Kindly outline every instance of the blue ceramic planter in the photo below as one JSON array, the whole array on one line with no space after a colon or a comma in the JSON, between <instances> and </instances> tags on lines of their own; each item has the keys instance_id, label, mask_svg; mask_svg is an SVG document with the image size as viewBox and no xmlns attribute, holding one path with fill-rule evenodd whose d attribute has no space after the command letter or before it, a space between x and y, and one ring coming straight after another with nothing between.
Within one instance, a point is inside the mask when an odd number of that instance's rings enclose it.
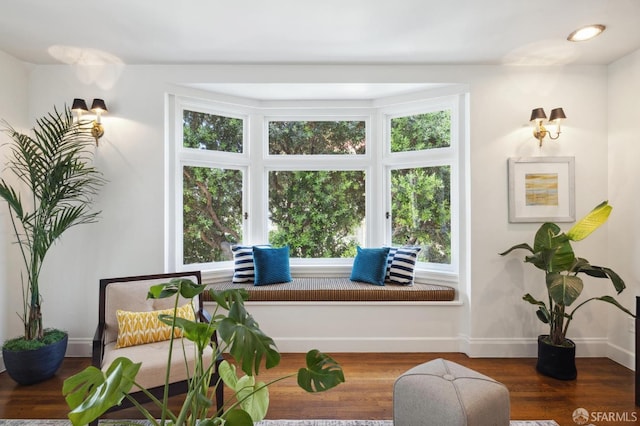
<instances>
[{"instance_id":1,"label":"blue ceramic planter","mask_svg":"<svg viewBox=\"0 0 640 426\"><path fill-rule=\"evenodd\" d=\"M61 364L65 355L68 341L68 335L65 335L64 339L39 349L24 351L7 351L3 349L3 358L7 372L13 380L22 385L28 385L37 383L45 380L55 375Z\"/></svg>"}]
</instances>

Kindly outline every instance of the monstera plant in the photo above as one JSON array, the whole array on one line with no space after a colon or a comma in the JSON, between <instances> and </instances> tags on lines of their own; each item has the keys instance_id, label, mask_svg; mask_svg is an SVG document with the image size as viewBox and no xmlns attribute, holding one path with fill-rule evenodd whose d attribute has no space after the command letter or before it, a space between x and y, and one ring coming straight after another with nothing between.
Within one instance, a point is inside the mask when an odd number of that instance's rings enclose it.
<instances>
[{"instance_id":1,"label":"monstera plant","mask_svg":"<svg viewBox=\"0 0 640 426\"><path fill-rule=\"evenodd\" d=\"M143 406L138 403L129 393L133 386L141 387L134 381L141 364L132 362L126 358L118 358L109 366L106 372L92 366L65 380L62 391L71 410L68 416L74 425L83 425L95 420L110 408L121 403L125 398L129 399L152 425L251 426L265 417L269 403L268 386L289 376L280 378L268 383L258 381L256 377L263 362L266 368L272 368L280 363L280 355L273 340L261 331L257 323L245 309L244 302L249 298L245 289L226 290L218 292L209 290L216 303L208 323L177 317L178 297L192 298L205 291L205 287L186 279L175 279L169 282L151 287L148 298L176 297L173 315L159 315L159 319L167 325L181 329L185 338L196 344L195 364L180 412L172 413L167 406L166 393L162 401L142 389L161 410L161 415L158 420ZM309 392L321 392L332 388L345 381L342 369L331 357L314 349L306 354L306 367L300 368L297 374L298 385ZM220 382L209 385L216 363L207 366L203 361L204 347L214 344L216 353L227 353L232 362L225 360L219 366ZM234 392L234 396L225 400L225 406L216 411L213 402L217 387L224 384ZM216 331L219 337L219 345L212 337ZM167 368L172 355L169 351ZM238 368L245 374L239 377Z\"/></svg>"}]
</instances>

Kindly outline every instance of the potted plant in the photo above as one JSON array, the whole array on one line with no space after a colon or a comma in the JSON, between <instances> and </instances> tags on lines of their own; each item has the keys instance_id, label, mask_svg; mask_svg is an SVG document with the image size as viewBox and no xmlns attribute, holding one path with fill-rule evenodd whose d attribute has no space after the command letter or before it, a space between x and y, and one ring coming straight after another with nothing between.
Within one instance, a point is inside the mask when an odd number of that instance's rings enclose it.
<instances>
[{"instance_id":1,"label":"potted plant","mask_svg":"<svg viewBox=\"0 0 640 426\"><path fill-rule=\"evenodd\" d=\"M169 377L167 372L163 402L159 400L134 381L140 365L125 358L117 358L104 372L92 366L65 380L62 391L71 410L68 416L73 425L83 425L94 421L110 408L121 403L124 398L129 399L152 425L250 426L266 417L269 401L268 386L289 376L277 379L269 383L260 382L256 378L263 360L267 369L279 365L280 355L273 340L261 331L257 323L245 309L244 301L248 299L248 292L242 288L217 292L209 290L215 303L215 310L207 323L177 317L178 296L190 299L205 291L206 286L197 284L187 279L174 279L167 283L151 286L148 298L176 297L172 315L160 314L159 319L169 326L181 328L185 338L196 344L195 367L191 374L183 405L177 414L168 409L166 400ZM331 357L316 350L307 352L306 367L298 370L297 379L299 386L309 392L321 392L332 388L345 381L343 371ZM234 362L222 361L219 368L221 380L209 388L215 362L208 366L203 363L204 348L212 343L216 352L227 352ZM129 394L134 385L141 389L161 410L160 419L156 418ZM217 386L223 386L222 382L235 393L225 401L225 406L216 411L212 408ZM219 343L211 340L216 330L220 339ZM238 378L236 365L246 374ZM172 355L169 350L167 365L168 370ZM173 332L169 346L173 347ZM184 357L190 356L183 349Z\"/></svg>"},{"instance_id":2,"label":"potted plant","mask_svg":"<svg viewBox=\"0 0 640 426\"><path fill-rule=\"evenodd\" d=\"M32 135L19 132L3 121L3 130L12 140L10 157L6 167L17 177L16 186L11 185L4 179L0 179L0 198L7 202L11 222L23 263L24 270L21 276L23 298L21 319L24 326L23 336L6 341L3 345L3 358L9 375L20 384L36 383L52 376L58 369L66 351L67 335L64 331L43 328L40 285L40 273L47 252L66 230L75 225L94 222L98 213L90 211L96 191L103 182L101 174L89 164L89 147L93 140L88 126L74 121L70 109L65 108L63 112L54 111L37 120Z\"/></svg>"},{"instance_id":3,"label":"potted plant","mask_svg":"<svg viewBox=\"0 0 640 426\"><path fill-rule=\"evenodd\" d=\"M554 223L543 223L535 234L533 247L526 243L517 244L500 254L504 256L517 249L523 249L530 252L523 261L545 271L546 300L538 300L528 293L522 299L537 307L536 315L541 321L549 326L549 333L538 337L538 359L536 368L540 373L560 379L568 380L575 379L577 372L575 365L575 343L566 337L568 328L577 310L589 302L596 300L610 303L631 316L636 316L610 296L591 297L575 305L583 290L585 282L577 275L582 273L592 277L609 279L618 295L626 288L623 279L610 268L592 265L585 259L576 256L570 242L582 241L606 221L612 209L606 200L600 204L565 233Z\"/></svg>"}]
</instances>

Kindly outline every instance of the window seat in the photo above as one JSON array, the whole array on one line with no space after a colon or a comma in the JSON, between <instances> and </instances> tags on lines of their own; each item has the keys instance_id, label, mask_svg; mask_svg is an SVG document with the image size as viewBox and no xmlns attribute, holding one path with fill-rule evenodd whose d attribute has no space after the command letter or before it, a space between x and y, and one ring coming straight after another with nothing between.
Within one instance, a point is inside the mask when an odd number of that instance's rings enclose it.
<instances>
[{"instance_id":1,"label":"window seat","mask_svg":"<svg viewBox=\"0 0 640 426\"><path fill-rule=\"evenodd\" d=\"M243 288L249 292L251 302L262 301L455 301L455 288L441 285L414 283L411 287L387 283L383 287L366 283L352 281L347 278L338 278L324 277L320 278L308 277L299 277L288 283L255 286L251 283L245 283L241 284L228 282L209 284L208 288L219 290ZM204 294L204 301L211 301L208 292Z\"/></svg>"}]
</instances>

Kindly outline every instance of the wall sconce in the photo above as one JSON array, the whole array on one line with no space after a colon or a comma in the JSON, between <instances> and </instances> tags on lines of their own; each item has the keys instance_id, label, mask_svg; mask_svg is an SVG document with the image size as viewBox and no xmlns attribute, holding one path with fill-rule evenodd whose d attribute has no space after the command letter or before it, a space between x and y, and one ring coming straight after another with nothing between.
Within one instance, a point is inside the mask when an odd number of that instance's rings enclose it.
<instances>
[{"instance_id":1,"label":"wall sconce","mask_svg":"<svg viewBox=\"0 0 640 426\"><path fill-rule=\"evenodd\" d=\"M94 138L98 147L98 140L104 135L104 128L101 122L101 114L108 112L106 105L103 99L95 98L92 102L91 111L96 115L96 119L93 121L91 133ZM76 112L78 121L79 121L83 113L89 112L86 102L83 99L75 98L72 105L72 110Z\"/></svg>"},{"instance_id":2,"label":"wall sconce","mask_svg":"<svg viewBox=\"0 0 640 426\"><path fill-rule=\"evenodd\" d=\"M556 128L555 138L548 129L543 125L543 121L547 119L546 115L543 108L536 108L532 110L530 120L534 125L533 134L535 138L539 140L539 145L541 148L544 137L548 135L550 139L554 140L559 138L561 131L561 121L567 118L562 108L556 108L551 110L549 122L555 124Z\"/></svg>"}]
</instances>

